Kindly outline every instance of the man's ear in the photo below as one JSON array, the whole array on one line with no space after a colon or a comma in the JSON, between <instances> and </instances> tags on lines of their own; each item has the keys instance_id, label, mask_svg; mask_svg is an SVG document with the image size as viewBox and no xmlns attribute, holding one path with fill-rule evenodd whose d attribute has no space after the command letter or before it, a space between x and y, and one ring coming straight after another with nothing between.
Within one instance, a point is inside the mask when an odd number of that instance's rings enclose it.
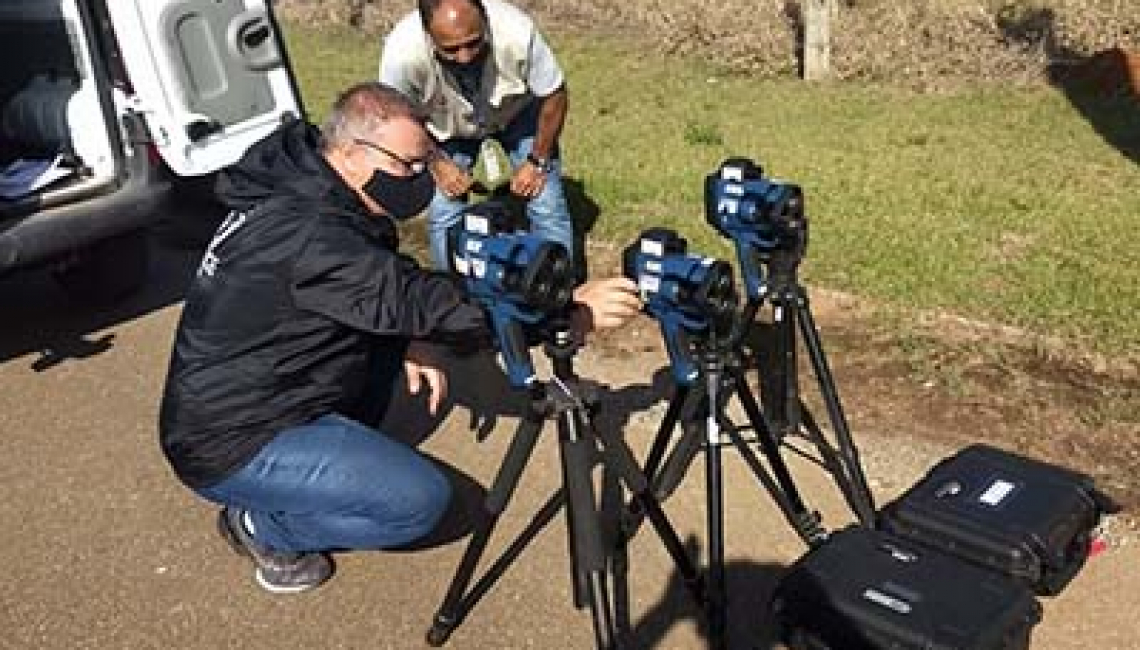
<instances>
[{"instance_id":1,"label":"man's ear","mask_svg":"<svg viewBox=\"0 0 1140 650\"><path fill-rule=\"evenodd\" d=\"M367 170L363 168L361 159L363 155L360 147L346 145L339 148L338 153L344 169L354 175L358 175Z\"/></svg>"},{"instance_id":2,"label":"man's ear","mask_svg":"<svg viewBox=\"0 0 1140 650\"><path fill-rule=\"evenodd\" d=\"M362 167L361 163L358 159L359 155L353 153L350 147L339 146L327 151L326 158L329 163L339 174L343 179L351 185L355 184L365 171Z\"/></svg>"}]
</instances>

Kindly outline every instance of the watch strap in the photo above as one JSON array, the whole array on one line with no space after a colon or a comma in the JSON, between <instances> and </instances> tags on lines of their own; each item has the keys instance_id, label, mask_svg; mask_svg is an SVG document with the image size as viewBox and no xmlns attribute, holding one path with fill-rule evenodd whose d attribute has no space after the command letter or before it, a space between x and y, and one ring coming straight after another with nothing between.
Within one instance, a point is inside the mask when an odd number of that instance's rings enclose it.
<instances>
[{"instance_id":1,"label":"watch strap","mask_svg":"<svg viewBox=\"0 0 1140 650\"><path fill-rule=\"evenodd\" d=\"M553 162L549 159L539 157L529 152L526 157L527 161L544 173L550 173L553 169Z\"/></svg>"}]
</instances>

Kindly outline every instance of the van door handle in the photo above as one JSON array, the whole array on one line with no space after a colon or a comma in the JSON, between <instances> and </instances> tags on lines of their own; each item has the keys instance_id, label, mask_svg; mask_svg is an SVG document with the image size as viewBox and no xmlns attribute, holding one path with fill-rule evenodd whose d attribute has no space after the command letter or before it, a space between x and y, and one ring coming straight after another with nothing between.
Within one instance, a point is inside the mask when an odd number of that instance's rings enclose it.
<instances>
[{"instance_id":1,"label":"van door handle","mask_svg":"<svg viewBox=\"0 0 1140 650\"><path fill-rule=\"evenodd\" d=\"M282 65L282 57L270 22L264 13L256 11L248 11L234 17L227 30L226 43L232 57L242 62L246 68L255 71L266 71Z\"/></svg>"},{"instance_id":2,"label":"van door handle","mask_svg":"<svg viewBox=\"0 0 1140 650\"><path fill-rule=\"evenodd\" d=\"M224 128L222 124L216 120L211 118L198 118L186 124L185 129L188 138L193 142L197 142L215 133L222 131Z\"/></svg>"}]
</instances>

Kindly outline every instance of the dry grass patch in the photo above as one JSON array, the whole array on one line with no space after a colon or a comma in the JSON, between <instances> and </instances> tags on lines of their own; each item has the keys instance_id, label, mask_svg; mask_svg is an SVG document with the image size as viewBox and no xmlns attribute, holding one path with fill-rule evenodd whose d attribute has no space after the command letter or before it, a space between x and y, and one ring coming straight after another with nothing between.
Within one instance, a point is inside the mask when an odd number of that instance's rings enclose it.
<instances>
[{"instance_id":1,"label":"dry grass patch","mask_svg":"<svg viewBox=\"0 0 1140 650\"><path fill-rule=\"evenodd\" d=\"M923 88L935 88L962 81L1038 82L1048 78L1051 70L1078 65L1099 51L1113 47L1140 48L1140 0L836 0L833 54L833 68L838 78L901 82ZM699 54L714 64L765 78L798 74L802 20L801 3L791 0L586 0L571 2L551 0L519 0L515 3L536 15L545 29L619 31L649 39L664 53ZM309 24L324 22L353 26L377 34L385 32L413 4L360 0L279 0L279 12Z\"/></svg>"}]
</instances>

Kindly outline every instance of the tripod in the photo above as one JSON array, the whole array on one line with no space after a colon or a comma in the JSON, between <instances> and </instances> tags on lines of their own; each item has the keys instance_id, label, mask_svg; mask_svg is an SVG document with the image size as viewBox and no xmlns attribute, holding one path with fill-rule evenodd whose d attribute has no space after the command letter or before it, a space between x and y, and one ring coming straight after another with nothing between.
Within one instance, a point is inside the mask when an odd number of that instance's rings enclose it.
<instances>
[{"instance_id":1,"label":"tripod","mask_svg":"<svg viewBox=\"0 0 1140 650\"><path fill-rule=\"evenodd\" d=\"M791 251L777 251L764 258L768 272L766 284L750 298L732 333L720 344L714 339L697 346L702 352L701 374L710 387L714 377L727 371L730 389L740 397L758 441L772 466L780 493L772 491L773 484L760 473L752 455L745 454L745 459L769 489L801 537L811 545L818 540L817 530L813 529L779 453L779 442L803 430L816 448L825 469L831 474L850 508L862 525L871 527L875 521L875 506L838 395L809 303L807 292L797 279L798 254ZM646 464L647 475L654 477L658 496L663 499L679 482L692 458L701 448L699 436L686 434L680 440L658 477L655 468L664 452L670 430L681 417L681 404L669 410ZM741 366L740 352L747 328L752 325L766 298L771 303L773 318L773 361L768 364L757 363L767 408L760 410L751 394ZM797 332L802 335L835 438L835 447L830 443L801 397L798 375ZM723 423L734 444L744 450L738 431L723 414L723 405L715 402L717 418L710 419L711 424ZM683 400L688 388L680 385L676 401Z\"/></svg>"},{"instance_id":2,"label":"tripod","mask_svg":"<svg viewBox=\"0 0 1140 650\"><path fill-rule=\"evenodd\" d=\"M607 650L620 647L613 604L609 596L607 578L608 558L591 472L600 449L602 462L625 484L635 502L648 517L663 542L688 589L700 603L705 599L703 582L634 457L621 436L597 431L593 424L591 387L574 375L572 360L577 348L568 327L555 327L543 348L552 362L554 380L548 383L535 381L527 388L531 403L515 434L484 503L485 517L478 523L444 599L425 638L432 647L441 645L543 527L566 505L575 608L590 608L597 648ZM468 588L497 523L518 482L547 419L557 420L563 482L534 516L529 525L468 592Z\"/></svg>"},{"instance_id":3,"label":"tripod","mask_svg":"<svg viewBox=\"0 0 1140 650\"><path fill-rule=\"evenodd\" d=\"M645 470L658 500L664 500L677 488L699 450L705 449L708 547L708 589L705 609L711 648L727 648L727 596L724 554L722 447L726 435L800 536L810 545L816 545L825 538L818 515L806 507L779 450L779 444L748 384L731 339L719 339L714 335L695 342L698 373L692 384L678 383L646 459ZM756 434L756 439L771 468L770 473L724 411L733 395L739 399ZM630 539L640 523L642 511L632 502L627 509L629 516L624 524L624 539ZM668 457L666 452L674 430L679 423L683 432Z\"/></svg>"},{"instance_id":4,"label":"tripod","mask_svg":"<svg viewBox=\"0 0 1140 650\"><path fill-rule=\"evenodd\" d=\"M853 511L865 526L874 524L874 506L843 413L803 287L796 281L794 260L777 256L770 261L767 294L773 305L775 364L762 370L772 391L768 398L770 416L766 416L748 384L740 353L745 330L754 320L766 294L749 301L731 334L719 336L713 331L694 341L698 373L691 383L679 382L646 459L645 470L658 500L663 501L677 488L699 450L705 450L709 577L706 609L711 647L726 648L727 598L724 565L722 451L724 433L773 499L793 528L810 547L827 539L819 515L806 507L779 447L783 438L803 426L817 447L826 469L832 474ZM797 330L803 335L837 441L838 450L831 446L799 395L796 346ZM737 397L771 471L767 470L725 411L730 398ZM628 505L624 539L631 537L641 520L636 504ZM673 431L679 423L683 432L666 457Z\"/></svg>"}]
</instances>

